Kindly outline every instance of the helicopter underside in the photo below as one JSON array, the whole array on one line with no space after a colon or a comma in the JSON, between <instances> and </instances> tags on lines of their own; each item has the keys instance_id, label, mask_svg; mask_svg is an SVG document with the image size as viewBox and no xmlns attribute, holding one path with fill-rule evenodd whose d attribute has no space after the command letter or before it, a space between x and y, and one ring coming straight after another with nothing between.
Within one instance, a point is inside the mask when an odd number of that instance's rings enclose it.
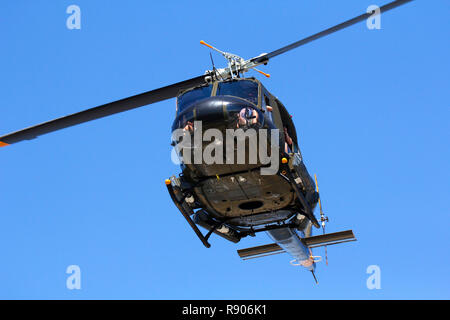
<instances>
[{"instance_id":1,"label":"helicopter underside","mask_svg":"<svg viewBox=\"0 0 450 320\"><path fill-rule=\"evenodd\" d=\"M211 212L217 218L226 219L229 224L240 226L252 226L269 223L286 219L292 215L292 212L288 210L283 210L294 202L294 194L290 184L278 175L260 175L258 170L253 170L248 172L230 175L218 179L215 177L207 179L194 189L195 194L201 202L212 209Z\"/></svg>"}]
</instances>

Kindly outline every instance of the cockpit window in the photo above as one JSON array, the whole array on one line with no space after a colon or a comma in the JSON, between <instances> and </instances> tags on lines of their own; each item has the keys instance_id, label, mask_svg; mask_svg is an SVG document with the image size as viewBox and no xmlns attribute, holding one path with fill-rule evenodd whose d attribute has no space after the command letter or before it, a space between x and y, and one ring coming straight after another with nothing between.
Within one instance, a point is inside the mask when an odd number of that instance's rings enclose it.
<instances>
[{"instance_id":1,"label":"cockpit window","mask_svg":"<svg viewBox=\"0 0 450 320\"><path fill-rule=\"evenodd\" d=\"M182 111L187 107L196 101L199 100L206 98L210 96L211 96L212 86L213 85L208 85L210 86L205 86L193 89L184 93L177 98L177 111L178 113Z\"/></svg>"},{"instance_id":2,"label":"cockpit window","mask_svg":"<svg viewBox=\"0 0 450 320\"><path fill-rule=\"evenodd\" d=\"M223 82L219 83L217 90L216 96L227 95L239 97L247 100L251 102L256 105L258 105L258 85L256 82L247 80L237 80L239 81Z\"/></svg>"}]
</instances>

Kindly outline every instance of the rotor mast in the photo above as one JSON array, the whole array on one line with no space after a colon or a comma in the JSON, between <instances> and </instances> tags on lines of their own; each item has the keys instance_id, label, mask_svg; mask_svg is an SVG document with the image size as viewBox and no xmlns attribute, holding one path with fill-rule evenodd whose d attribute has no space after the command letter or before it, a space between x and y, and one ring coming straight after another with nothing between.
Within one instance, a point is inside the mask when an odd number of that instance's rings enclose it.
<instances>
[{"instance_id":1,"label":"rotor mast","mask_svg":"<svg viewBox=\"0 0 450 320\"><path fill-rule=\"evenodd\" d=\"M206 71L206 73L212 75L217 79L233 79L239 77L239 74L247 72L252 69L258 72L267 77L271 75L255 68L257 66L263 64L267 64L267 61L261 61L257 62L255 59L266 54L264 53L257 57L250 59L246 60L238 55L223 51L218 49L202 40L201 39L200 44L204 45L217 52L224 56L227 61L227 67L225 68L210 70Z\"/></svg>"}]
</instances>

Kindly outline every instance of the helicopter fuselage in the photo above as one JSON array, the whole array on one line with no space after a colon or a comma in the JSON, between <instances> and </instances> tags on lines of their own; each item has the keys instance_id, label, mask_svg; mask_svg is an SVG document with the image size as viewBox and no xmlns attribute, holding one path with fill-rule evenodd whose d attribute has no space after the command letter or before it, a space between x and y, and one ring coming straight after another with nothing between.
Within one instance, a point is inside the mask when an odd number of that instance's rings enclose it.
<instances>
[{"instance_id":1,"label":"helicopter fuselage","mask_svg":"<svg viewBox=\"0 0 450 320\"><path fill-rule=\"evenodd\" d=\"M302 245L295 231L310 233L311 223L307 214L306 205L313 211L318 199L313 180L307 171L297 144L297 135L291 119L283 105L266 90L259 81L252 79L239 79L230 81L217 82L181 93L177 101L177 113L172 128L172 143L175 153L179 156L182 173L177 177L171 179L180 201L185 200L195 223L233 242L237 242L243 237L264 230L288 252L300 261L309 260L309 252L306 246ZM287 172L294 170L296 174L295 187ZM299 191L307 202L305 204L298 200ZM307 268L314 268L314 264L310 263ZM191 102L189 95L196 97Z\"/></svg>"}]
</instances>

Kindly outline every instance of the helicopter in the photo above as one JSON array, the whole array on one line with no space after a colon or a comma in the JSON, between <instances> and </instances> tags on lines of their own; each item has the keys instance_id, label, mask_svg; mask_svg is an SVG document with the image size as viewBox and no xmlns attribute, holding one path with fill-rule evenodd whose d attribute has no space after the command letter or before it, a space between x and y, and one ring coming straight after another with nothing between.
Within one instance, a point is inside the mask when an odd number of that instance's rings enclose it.
<instances>
[{"instance_id":1,"label":"helicopter","mask_svg":"<svg viewBox=\"0 0 450 320\"><path fill-rule=\"evenodd\" d=\"M210 248L209 237L214 234L234 243L248 236L252 236L265 231L274 243L237 250L239 257L246 260L282 253L289 253L293 258L291 265L301 266L310 271L317 283L315 274L316 264L321 258L313 255L312 249L356 240L352 230L330 233L325 233L325 226L329 219L323 212L316 175L312 178L307 169L298 142L296 129L287 109L276 96L269 92L259 80L253 77L243 77L249 70L254 70L267 77L271 76L255 67L266 65L272 58L365 20L376 13L371 11L273 51L248 59L218 49L202 40L201 44L221 54L227 61L227 67L217 69L211 59L213 68L200 76L52 120L8 134L0 136L0 147L6 146L79 124L176 97L176 110L172 128L172 140L173 152L179 160L182 173L164 180L168 192L175 205L204 246ZM378 13L384 13L413 0L397 0L380 7ZM312 235L312 227L322 230L322 235ZM320 219L313 214L318 204ZM207 233L203 234L198 227L206 229Z\"/></svg>"}]
</instances>

